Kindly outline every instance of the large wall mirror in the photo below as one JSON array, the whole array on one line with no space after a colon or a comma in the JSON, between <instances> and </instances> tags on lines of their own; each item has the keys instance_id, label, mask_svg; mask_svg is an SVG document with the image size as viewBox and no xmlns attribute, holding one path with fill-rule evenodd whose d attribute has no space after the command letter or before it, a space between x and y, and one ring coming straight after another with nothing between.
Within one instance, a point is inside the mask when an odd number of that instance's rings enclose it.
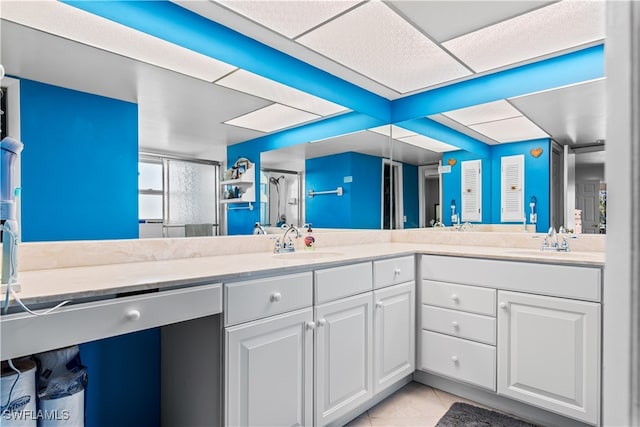
<instances>
[{"instance_id":1,"label":"large wall mirror","mask_svg":"<svg viewBox=\"0 0 640 427\"><path fill-rule=\"evenodd\" d=\"M283 148L276 146L250 153L250 160L258 165L255 185L259 199L241 219L250 233L256 221L275 228L281 220L300 226L307 222L321 228L373 229L426 227L451 224L450 206L453 199L461 207L460 196L450 194L450 181L465 161L483 157L487 163L482 178L490 183L483 193L483 223L496 223L495 160L508 154L505 147L525 141L545 139L555 141L542 148L547 162L545 179L549 182L545 208L549 213L544 226L578 228L585 232L605 233L606 185L604 179L605 101L605 80L601 78L427 116L431 120L487 144L496 155L461 154L458 148L420 134L400 123L371 126L353 133L312 140L300 140ZM77 204L94 223L89 228L109 231L117 216L97 215L90 205L111 207L123 191L113 189L132 182L137 186L137 153L144 152L220 163L222 175L227 167L227 148L305 123L343 115L348 108L315 97L213 59L156 39L147 45L142 59L123 52L122 45L81 42L53 27L37 27L26 22L30 12L13 5L2 10L2 62L10 76L30 83L23 84L23 101L41 100L48 93L50 104L40 104L51 120L25 118L31 127L53 126L59 149L65 148L60 139L72 125L73 109L83 110L92 102L101 121L111 120L109 138L102 139L83 129L77 134L90 136L77 141L83 161L90 159L86 173L102 168L117 185L99 179L100 190L74 191L73 199L91 195L90 201ZM404 16L420 17L422 2L413 6L390 1L388 7ZM135 141L135 147L123 150L100 151L111 142L119 141L123 135ZM123 234L77 234L75 238L138 237L138 224ZM394 100L400 96L382 85L368 81L361 86ZM525 1L500 19L523 15L549 3L525 5ZM220 207L217 233L224 234L230 204ZM23 163L27 170L38 149L26 140ZM204 7L224 10L220 17L238 16L221 6L213 3ZM29 233L26 225L27 240L55 240L55 233L43 238ZM126 132L118 115L123 108L129 112ZM92 94L80 104L74 104L76 92ZM342 195L324 193L310 198L309 193L332 191L342 187ZM535 146L517 154L524 154L529 162ZM530 197L526 197L524 217L528 219ZM129 189L126 197L137 197L138 188ZM45 171L52 166L43 161L37 165ZM54 222L61 220L54 211L48 219ZM100 155L112 158L110 162L99 162ZM8 89L7 98L11 103L13 85ZM457 34L442 35L438 43ZM294 114L282 122L283 112ZM435 25L415 21L413 26ZM535 195L542 210L542 196ZM525 184L534 185L537 175ZM70 154L69 161L82 162ZM123 103L111 106L111 99ZM25 188L25 201L31 194ZM222 191L217 183L214 193Z\"/></svg>"}]
</instances>

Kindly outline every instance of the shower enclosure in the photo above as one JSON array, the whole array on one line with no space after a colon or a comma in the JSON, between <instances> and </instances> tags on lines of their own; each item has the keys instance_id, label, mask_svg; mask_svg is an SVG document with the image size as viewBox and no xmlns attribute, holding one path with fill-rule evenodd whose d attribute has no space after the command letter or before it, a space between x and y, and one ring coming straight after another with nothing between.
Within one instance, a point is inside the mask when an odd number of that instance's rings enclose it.
<instances>
[{"instance_id":1,"label":"shower enclosure","mask_svg":"<svg viewBox=\"0 0 640 427\"><path fill-rule=\"evenodd\" d=\"M301 181L301 174L297 172L292 171L269 169L262 169L260 181L261 203L260 221L263 226L278 226L283 222L300 226L302 225L302 201L301 192L302 188Z\"/></svg>"}]
</instances>

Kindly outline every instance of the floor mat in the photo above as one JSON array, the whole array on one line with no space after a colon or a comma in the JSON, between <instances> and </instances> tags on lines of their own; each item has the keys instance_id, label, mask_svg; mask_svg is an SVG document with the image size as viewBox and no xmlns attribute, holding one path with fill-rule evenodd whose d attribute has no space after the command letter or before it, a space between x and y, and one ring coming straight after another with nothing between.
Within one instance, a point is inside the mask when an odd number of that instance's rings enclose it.
<instances>
[{"instance_id":1,"label":"floor mat","mask_svg":"<svg viewBox=\"0 0 640 427\"><path fill-rule=\"evenodd\" d=\"M435 427L539 427L535 425L488 409L481 408L464 403L456 402L450 408L438 422Z\"/></svg>"}]
</instances>

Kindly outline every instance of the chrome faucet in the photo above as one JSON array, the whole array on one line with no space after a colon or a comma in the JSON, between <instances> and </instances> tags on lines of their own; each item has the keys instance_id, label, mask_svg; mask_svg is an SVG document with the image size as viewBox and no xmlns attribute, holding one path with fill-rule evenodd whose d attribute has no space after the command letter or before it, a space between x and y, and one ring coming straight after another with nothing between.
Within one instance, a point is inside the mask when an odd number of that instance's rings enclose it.
<instances>
[{"instance_id":1,"label":"chrome faucet","mask_svg":"<svg viewBox=\"0 0 640 427\"><path fill-rule=\"evenodd\" d=\"M473 226L470 222L467 221L462 224L458 224L457 226L457 230L460 231L470 230L474 227Z\"/></svg>"},{"instance_id":2,"label":"chrome faucet","mask_svg":"<svg viewBox=\"0 0 640 427\"><path fill-rule=\"evenodd\" d=\"M562 241L560 244L558 236L554 227L550 227L547 234L544 239L543 245L541 249L543 251L565 252L569 252L570 250L568 243L566 239L566 230L562 225L559 230L559 233L562 237Z\"/></svg>"},{"instance_id":3,"label":"chrome faucet","mask_svg":"<svg viewBox=\"0 0 640 427\"><path fill-rule=\"evenodd\" d=\"M253 234L257 235L264 234L266 235L267 233L263 226L258 222L256 222L254 226L254 230Z\"/></svg>"},{"instance_id":4,"label":"chrome faucet","mask_svg":"<svg viewBox=\"0 0 640 427\"><path fill-rule=\"evenodd\" d=\"M287 228L282 237L282 243L278 237L276 240L274 251L275 253L279 253L294 252L295 250L295 246L293 241L291 237L287 238L287 237L290 232L295 232L294 237L296 238L301 237L301 233L299 229L292 224L290 224Z\"/></svg>"}]
</instances>

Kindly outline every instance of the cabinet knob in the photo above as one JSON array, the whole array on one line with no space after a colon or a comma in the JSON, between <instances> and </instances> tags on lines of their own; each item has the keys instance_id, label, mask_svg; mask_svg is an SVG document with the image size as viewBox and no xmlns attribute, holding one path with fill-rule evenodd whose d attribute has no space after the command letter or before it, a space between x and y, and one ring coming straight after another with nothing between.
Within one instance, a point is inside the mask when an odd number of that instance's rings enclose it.
<instances>
[{"instance_id":1,"label":"cabinet knob","mask_svg":"<svg viewBox=\"0 0 640 427\"><path fill-rule=\"evenodd\" d=\"M305 324L307 330L314 330L316 327L316 323L312 321L308 322L306 322L306 326Z\"/></svg>"},{"instance_id":2,"label":"cabinet knob","mask_svg":"<svg viewBox=\"0 0 640 427\"><path fill-rule=\"evenodd\" d=\"M399 268L395 268L394 271L394 275L400 275L401 273L401 269Z\"/></svg>"},{"instance_id":3,"label":"cabinet knob","mask_svg":"<svg viewBox=\"0 0 640 427\"><path fill-rule=\"evenodd\" d=\"M140 319L141 315L142 314L138 311L140 310L133 309L126 312L126 318L131 321L136 321Z\"/></svg>"},{"instance_id":4,"label":"cabinet knob","mask_svg":"<svg viewBox=\"0 0 640 427\"><path fill-rule=\"evenodd\" d=\"M457 356L453 355L451 358L452 362L456 364L460 361L459 360Z\"/></svg>"},{"instance_id":5,"label":"cabinet knob","mask_svg":"<svg viewBox=\"0 0 640 427\"><path fill-rule=\"evenodd\" d=\"M507 303L503 302L500 302L499 305L500 308L506 310L507 308Z\"/></svg>"},{"instance_id":6,"label":"cabinet knob","mask_svg":"<svg viewBox=\"0 0 640 427\"><path fill-rule=\"evenodd\" d=\"M453 294L452 293L451 298L454 302L458 302L459 300L459 296L458 298L457 294Z\"/></svg>"},{"instance_id":7,"label":"cabinet knob","mask_svg":"<svg viewBox=\"0 0 640 427\"><path fill-rule=\"evenodd\" d=\"M271 295L270 300L272 302L277 302L281 301L282 297L281 293L277 292L276 292Z\"/></svg>"},{"instance_id":8,"label":"cabinet knob","mask_svg":"<svg viewBox=\"0 0 640 427\"><path fill-rule=\"evenodd\" d=\"M382 308L383 306L383 302L379 301L378 300L375 304L375 307L378 308Z\"/></svg>"},{"instance_id":9,"label":"cabinet knob","mask_svg":"<svg viewBox=\"0 0 640 427\"><path fill-rule=\"evenodd\" d=\"M452 321L452 326L456 329L460 328L459 327L459 323L456 321Z\"/></svg>"},{"instance_id":10,"label":"cabinet knob","mask_svg":"<svg viewBox=\"0 0 640 427\"><path fill-rule=\"evenodd\" d=\"M317 321L318 326L323 327L321 326L325 326L327 322L326 323L326 319L322 318Z\"/></svg>"}]
</instances>

